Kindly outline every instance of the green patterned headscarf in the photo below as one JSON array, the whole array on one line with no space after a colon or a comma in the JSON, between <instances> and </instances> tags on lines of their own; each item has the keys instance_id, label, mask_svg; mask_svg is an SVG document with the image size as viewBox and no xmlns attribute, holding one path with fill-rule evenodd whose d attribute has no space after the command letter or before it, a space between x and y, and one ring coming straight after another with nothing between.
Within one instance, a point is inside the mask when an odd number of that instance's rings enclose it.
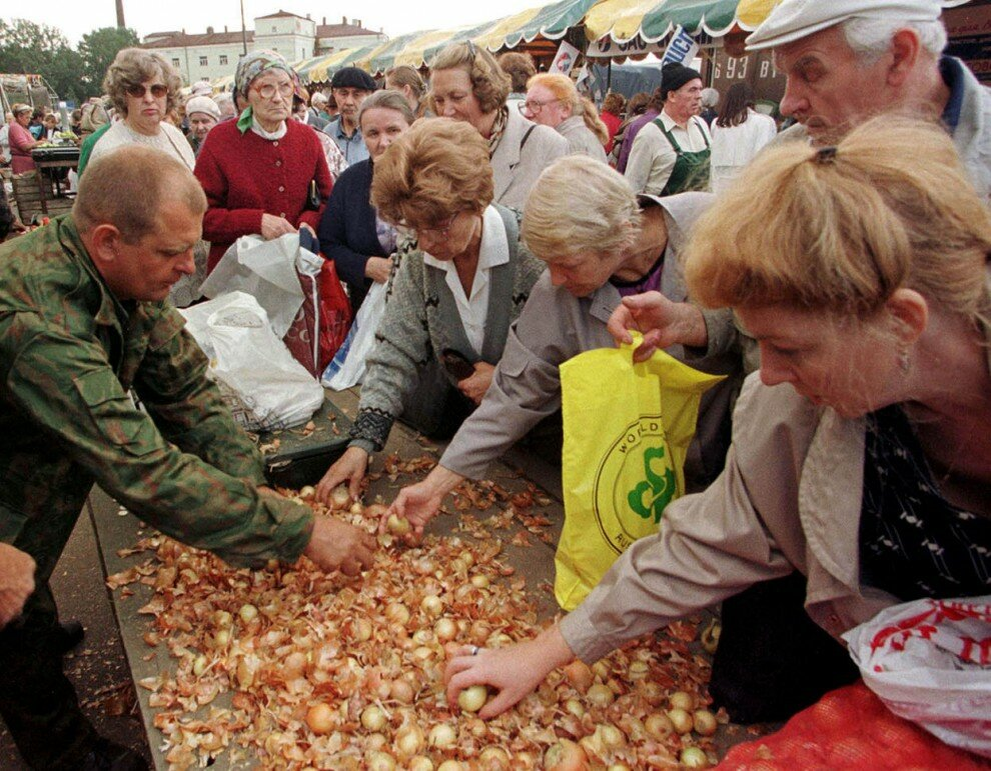
<instances>
[{"instance_id":1,"label":"green patterned headscarf","mask_svg":"<svg viewBox=\"0 0 991 771\"><path fill-rule=\"evenodd\" d=\"M274 69L279 69L287 72L295 85L298 81L296 73L279 53L271 50L259 50L247 54L241 57L236 68L235 79L235 90L242 98L246 100L249 88L254 79L266 71ZM249 106L244 109L238 120L237 125L242 134L251 128L253 120L253 109Z\"/></svg>"}]
</instances>

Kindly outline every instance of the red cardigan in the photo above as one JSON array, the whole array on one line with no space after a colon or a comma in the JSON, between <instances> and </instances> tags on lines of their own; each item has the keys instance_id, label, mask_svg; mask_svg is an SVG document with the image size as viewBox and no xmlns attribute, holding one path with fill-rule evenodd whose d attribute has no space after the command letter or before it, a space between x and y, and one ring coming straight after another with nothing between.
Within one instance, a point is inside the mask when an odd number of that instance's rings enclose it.
<instances>
[{"instance_id":1,"label":"red cardigan","mask_svg":"<svg viewBox=\"0 0 991 771\"><path fill-rule=\"evenodd\" d=\"M209 132L200 149L194 172L206 194L208 206L203 225L203 238L211 243L207 269L212 270L231 244L243 235L260 234L262 214L267 213L284 217L296 227L303 223L311 225L316 232L333 183L321 144L311 127L290 119L287 123L287 133L280 140L267 140L250 130L241 135L234 120L220 123ZM312 179L316 179L322 202L319 211L305 210L309 185Z\"/></svg>"}]
</instances>

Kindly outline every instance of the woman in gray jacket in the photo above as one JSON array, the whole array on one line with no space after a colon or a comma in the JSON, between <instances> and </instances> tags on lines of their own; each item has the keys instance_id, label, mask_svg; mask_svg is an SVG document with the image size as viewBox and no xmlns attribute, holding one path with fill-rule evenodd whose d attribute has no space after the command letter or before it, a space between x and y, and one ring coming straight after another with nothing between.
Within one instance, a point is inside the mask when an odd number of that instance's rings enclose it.
<instances>
[{"instance_id":1,"label":"woman in gray jacket","mask_svg":"<svg viewBox=\"0 0 991 771\"><path fill-rule=\"evenodd\" d=\"M518 213L493 203L493 182L486 143L469 124L429 119L415 125L376 159L370 200L381 218L412 236L400 248L399 266L387 291L386 307L368 359L358 412L347 451L327 472L317 487L317 498L327 501L335 486L348 480L353 497L357 498L370 453L382 449L396 418L431 436L449 436L487 392L494 368L502 356L510 324L516 319L543 267L520 242Z\"/></svg>"},{"instance_id":2,"label":"woman in gray jacket","mask_svg":"<svg viewBox=\"0 0 991 771\"><path fill-rule=\"evenodd\" d=\"M734 417L734 439L724 472L706 492L677 500L667 508L661 532L632 544L578 609L531 641L499 650L463 649L446 671L449 699L471 684L487 683L499 693L479 713L484 719L501 713L537 686L551 670L577 656L589 664L625 642L762 582L798 573L806 588L796 604L834 638L891 605L924 597L968 597L991 592L991 295L991 215L973 189L950 140L940 127L899 122L889 117L857 128L836 147L815 149L793 143L762 154L697 226L686 267L689 292L707 305L732 307L760 345L761 371L746 382ZM628 327L652 328L658 304L647 299L619 309L611 325L620 340ZM789 656L793 638L783 635L775 641L778 655ZM801 686L794 678L771 686L785 690Z\"/></svg>"}]
</instances>

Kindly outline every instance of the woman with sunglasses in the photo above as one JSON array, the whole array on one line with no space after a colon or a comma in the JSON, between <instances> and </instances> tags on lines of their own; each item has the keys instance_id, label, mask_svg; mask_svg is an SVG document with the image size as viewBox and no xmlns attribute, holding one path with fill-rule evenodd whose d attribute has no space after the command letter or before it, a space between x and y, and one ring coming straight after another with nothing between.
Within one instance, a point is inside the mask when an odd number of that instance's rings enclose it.
<instances>
[{"instance_id":1,"label":"woman with sunglasses","mask_svg":"<svg viewBox=\"0 0 991 771\"><path fill-rule=\"evenodd\" d=\"M510 325L518 316L543 267L520 241L519 214L493 203L493 175L488 159L489 147L476 130L462 122L433 119L417 123L375 158L370 200L379 217L412 235L399 246L400 262L377 333L377 343L368 356L360 402L347 451L327 472L317 488L317 497L327 502L334 487L349 480L351 494L357 498L371 451L381 450L397 417L428 436L450 436L484 396L504 349Z\"/></svg>"},{"instance_id":2,"label":"woman with sunglasses","mask_svg":"<svg viewBox=\"0 0 991 771\"><path fill-rule=\"evenodd\" d=\"M449 45L431 62L430 99L435 115L466 122L473 126L487 142L494 181L494 200L501 205L522 209L528 194L542 171L553 161L569 153L568 141L551 128L537 125L523 116L515 106L511 108L506 104L511 88L511 80L489 52L468 42Z\"/></svg>"},{"instance_id":3,"label":"woman with sunglasses","mask_svg":"<svg viewBox=\"0 0 991 771\"><path fill-rule=\"evenodd\" d=\"M204 189L209 203L203 224L204 235L211 243L208 267L212 270L229 247L241 236L258 233L265 239L274 239L306 227L314 236L333 183L323 148L313 129L290 118L294 95L299 87L296 74L281 55L273 51L262 50L249 53L240 59L235 75L235 91L247 106L238 119L218 124L207 136L198 155L194 172Z\"/></svg>"},{"instance_id":4,"label":"woman with sunglasses","mask_svg":"<svg viewBox=\"0 0 991 771\"><path fill-rule=\"evenodd\" d=\"M136 48L125 48L118 53L108 69L103 85L121 119L109 127L94 145L88 158L89 162L125 145L142 144L156 148L178 159L191 170L195 163L194 153L182 132L165 120L166 114L175 107L181 83L178 74L160 54Z\"/></svg>"}]
</instances>

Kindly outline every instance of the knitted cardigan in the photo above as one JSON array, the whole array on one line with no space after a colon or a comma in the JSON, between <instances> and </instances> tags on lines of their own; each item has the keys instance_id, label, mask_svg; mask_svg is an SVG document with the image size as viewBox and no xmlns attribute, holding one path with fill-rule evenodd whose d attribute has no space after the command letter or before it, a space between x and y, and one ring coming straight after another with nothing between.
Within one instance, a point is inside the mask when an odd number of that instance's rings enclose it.
<instances>
[{"instance_id":1,"label":"knitted cardigan","mask_svg":"<svg viewBox=\"0 0 991 771\"><path fill-rule=\"evenodd\" d=\"M321 144L311 128L292 120L287 120L287 133L280 140L267 140L250 130L242 134L235 121L219 123L209 132L200 149L194 172L206 193L208 206L203 225L203 238L211 242L208 266L211 271L231 244L242 235L260 234L262 215L266 213L284 217L297 228L304 222L317 230L324 205L318 210L306 210L310 181L316 179L321 201L327 201L333 184Z\"/></svg>"},{"instance_id":2,"label":"knitted cardigan","mask_svg":"<svg viewBox=\"0 0 991 771\"><path fill-rule=\"evenodd\" d=\"M357 418L351 429L351 446L358 446L370 452L384 447L393 423L402 412L405 399L417 384L418 372L448 347L461 352L473 362L482 361L495 365L501 357L510 325L519 315L534 284L546 266L531 254L519 239L520 212L493 204L502 217L510 249L509 263L492 268L489 306L486 319L483 351L476 352L469 342L459 315L454 297L446 283L444 270L424 264L422 253L412 241L401 246L399 266L387 291L386 307L376 334L376 343L368 356ZM449 388L435 396L446 400ZM452 388L456 381L449 377Z\"/></svg>"}]
</instances>

